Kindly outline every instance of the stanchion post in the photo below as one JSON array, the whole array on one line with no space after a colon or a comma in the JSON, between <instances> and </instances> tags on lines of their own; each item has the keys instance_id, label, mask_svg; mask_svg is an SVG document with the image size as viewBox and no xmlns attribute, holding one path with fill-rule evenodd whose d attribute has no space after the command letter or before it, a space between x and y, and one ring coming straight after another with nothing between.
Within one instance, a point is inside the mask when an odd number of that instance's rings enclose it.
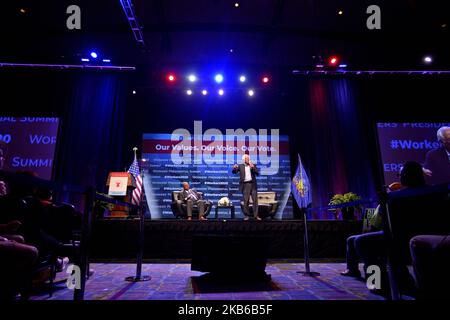
<instances>
[{"instance_id":1,"label":"stanchion post","mask_svg":"<svg viewBox=\"0 0 450 320\"><path fill-rule=\"evenodd\" d=\"M144 231L145 227L144 212L142 205L142 192L141 192L139 204L138 208L139 222L139 231L138 252L137 256L136 275L134 276L125 277L125 281L132 282L138 282L147 281L151 280L151 277L147 275L142 275L143 249L144 251ZM140 174L143 182L144 174L142 169Z\"/></svg>"},{"instance_id":2,"label":"stanchion post","mask_svg":"<svg viewBox=\"0 0 450 320\"><path fill-rule=\"evenodd\" d=\"M74 300L84 300L85 286L88 273L89 263L89 251L91 231L92 213L93 204L95 196L95 190L92 186L86 190L85 195L85 205L83 214L82 237L80 243L80 257L79 261L80 275L80 281L79 288L75 287L74 294Z\"/></svg>"},{"instance_id":3,"label":"stanchion post","mask_svg":"<svg viewBox=\"0 0 450 320\"><path fill-rule=\"evenodd\" d=\"M304 228L304 251L305 267L305 271L301 271L297 272L305 276L308 276L315 277L320 275L320 273L310 271L309 250L309 238L308 234L307 215L307 209L305 208L300 208L303 212Z\"/></svg>"}]
</instances>

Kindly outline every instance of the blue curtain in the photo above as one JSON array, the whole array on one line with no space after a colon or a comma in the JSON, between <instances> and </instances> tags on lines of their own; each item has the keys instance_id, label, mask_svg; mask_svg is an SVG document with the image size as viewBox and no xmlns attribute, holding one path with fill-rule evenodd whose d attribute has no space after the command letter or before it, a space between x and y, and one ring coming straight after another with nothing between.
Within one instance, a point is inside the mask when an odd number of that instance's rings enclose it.
<instances>
[{"instance_id":1,"label":"blue curtain","mask_svg":"<svg viewBox=\"0 0 450 320\"><path fill-rule=\"evenodd\" d=\"M83 186L93 186L101 191L105 190L105 183L109 171L122 171L121 162L122 146L124 138L124 118L126 91L126 75L111 73L93 73L83 72L72 76L67 87L68 92L64 115L61 122L60 133L56 163L55 178L65 184ZM61 200L79 204L81 198L68 193L61 196Z\"/></svg>"}]
</instances>

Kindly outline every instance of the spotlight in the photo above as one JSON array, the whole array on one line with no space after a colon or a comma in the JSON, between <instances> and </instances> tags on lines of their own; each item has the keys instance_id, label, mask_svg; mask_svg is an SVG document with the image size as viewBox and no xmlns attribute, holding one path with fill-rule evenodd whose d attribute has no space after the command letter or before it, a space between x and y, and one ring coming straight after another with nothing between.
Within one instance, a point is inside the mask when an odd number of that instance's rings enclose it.
<instances>
[{"instance_id":1,"label":"spotlight","mask_svg":"<svg viewBox=\"0 0 450 320\"><path fill-rule=\"evenodd\" d=\"M217 83L222 83L224 78L223 79L223 75L221 74L216 74L214 78Z\"/></svg>"},{"instance_id":2,"label":"spotlight","mask_svg":"<svg viewBox=\"0 0 450 320\"><path fill-rule=\"evenodd\" d=\"M223 89L219 89L218 92L219 95L222 96L224 95L224 90Z\"/></svg>"},{"instance_id":3,"label":"spotlight","mask_svg":"<svg viewBox=\"0 0 450 320\"><path fill-rule=\"evenodd\" d=\"M186 90L186 94L189 95L189 96L193 94L192 90L191 89L187 89L189 90Z\"/></svg>"},{"instance_id":4,"label":"spotlight","mask_svg":"<svg viewBox=\"0 0 450 320\"><path fill-rule=\"evenodd\" d=\"M425 56L423 60L426 64L428 64L432 63L433 60L431 56Z\"/></svg>"},{"instance_id":5,"label":"spotlight","mask_svg":"<svg viewBox=\"0 0 450 320\"><path fill-rule=\"evenodd\" d=\"M174 74L168 74L167 77L166 77L169 82L175 82L176 80L176 78Z\"/></svg>"},{"instance_id":6,"label":"spotlight","mask_svg":"<svg viewBox=\"0 0 450 320\"><path fill-rule=\"evenodd\" d=\"M269 83L270 80L268 76L264 76L262 79L262 82L266 84Z\"/></svg>"},{"instance_id":7,"label":"spotlight","mask_svg":"<svg viewBox=\"0 0 450 320\"><path fill-rule=\"evenodd\" d=\"M90 54L91 57L95 59L99 56L98 55L95 51L92 51Z\"/></svg>"},{"instance_id":8,"label":"spotlight","mask_svg":"<svg viewBox=\"0 0 450 320\"><path fill-rule=\"evenodd\" d=\"M339 10L338 13L338 15L343 15L343 11L341 10Z\"/></svg>"},{"instance_id":9,"label":"spotlight","mask_svg":"<svg viewBox=\"0 0 450 320\"><path fill-rule=\"evenodd\" d=\"M190 82L194 82L198 79L197 78L194 74L190 74L188 77L188 79Z\"/></svg>"},{"instance_id":10,"label":"spotlight","mask_svg":"<svg viewBox=\"0 0 450 320\"><path fill-rule=\"evenodd\" d=\"M253 96L254 94L254 90L250 89L250 91L249 89L247 93L249 96Z\"/></svg>"},{"instance_id":11,"label":"spotlight","mask_svg":"<svg viewBox=\"0 0 450 320\"><path fill-rule=\"evenodd\" d=\"M237 2L233 5L237 8L239 7L239 3Z\"/></svg>"},{"instance_id":12,"label":"spotlight","mask_svg":"<svg viewBox=\"0 0 450 320\"><path fill-rule=\"evenodd\" d=\"M202 95L206 96L208 93L208 91L204 89L205 90L202 90L201 94L202 92Z\"/></svg>"},{"instance_id":13,"label":"spotlight","mask_svg":"<svg viewBox=\"0 0 450 320\"><path fill-rule=\"evenodd\" d=\"M135 95L136 94L136 90L132 90L132 94Z\"/></svg>"},{"instance_id":14,"label":"spotlight","mask_svg":"<svg viewBox=\"0 0 450 320\"><path fill-rule=\"evenodd\" d=\"M86 58L81 58L81 61L84 62L89 62L90 60Z\"/></svg>"},{"instance_id":15,"label":"spotlight","mask_svg":"<svg viewBox=\"0 0 450 320\"><path fill-rule=\"evenodd\" d=\"M338 65L339 59L337 56L331 56L328 61L330 62L328 63L332 66Z\"/></svg>"},{"instance_id":16,"label":"spotlight","mask_svg":"<svg viewBox=\"0 0 450 320\"><path fill-rule=\"evenodd\" d=\"M246 81L246 77L243 75L242 74L239 78L240 83L241 82L245 82Z\"/></svg>"},{"instance_id":17,"label":"spotlight","mask_svg":"<svg viewBox=\"0 0 450 320\"><path fill-rule=\"evenodd\" d=\"M102 59L102 61L106 63L110 63L112 61L109 59Z\"/></svg>"}]
</instances>

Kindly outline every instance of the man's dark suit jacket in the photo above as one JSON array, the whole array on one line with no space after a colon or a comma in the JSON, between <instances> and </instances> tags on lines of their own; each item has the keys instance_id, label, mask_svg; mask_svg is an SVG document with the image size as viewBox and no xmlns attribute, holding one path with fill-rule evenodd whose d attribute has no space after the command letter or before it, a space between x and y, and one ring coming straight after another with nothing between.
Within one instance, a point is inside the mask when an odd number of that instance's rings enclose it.
<instances>
[{"instance_id":1,"label":"man's dark suit jacket","mask_svg":"<svg viewBox=\"0 0 450 320\"><path fill-rule=\"evenodd\" d=\"M450 183L450 161L446 151L444 147L440 147L432 150L427 153L425 162L424 167L432 171L432 175L430 179L431 184Z\"/></svg>"},{"instance_id":2,"label":"man's dark suit jacket","mask_svg":"<svg viewBox=\"0 0 450 320\"><path fill-rule=\"evenodd\" d=\"M239 190L242 192L243 192L243 186L245 178L245 166L244 164L240 164L239 163L238 168L234 169L233 167L232 173L236 174L238 171L240 174ZM256 175L259 175L259 173L258 169L255 164L253 168L251 168L251 173L253 188L257 190L257 186Z\"/></svg>"},{"instance_id":3,"label":"man's dark suit jacket","mask_svg":"<svg viewBox=\"0 0 450 320\"><path fill-rule=\"evenodd\" d=\"M184 202L185 200L189 195L188 191L184 189L180 192L179 197L179 199L183 201ZM201 200L202 198L200 194L194 189L189 189L195 194L197 198L197 200Z\"/></svg>"}]
</instances>

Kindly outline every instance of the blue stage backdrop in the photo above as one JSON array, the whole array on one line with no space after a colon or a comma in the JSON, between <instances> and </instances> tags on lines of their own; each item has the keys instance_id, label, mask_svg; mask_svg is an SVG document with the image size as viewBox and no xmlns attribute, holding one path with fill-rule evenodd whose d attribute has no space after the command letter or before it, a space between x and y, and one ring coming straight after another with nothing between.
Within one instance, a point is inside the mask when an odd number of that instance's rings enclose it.
<instances>
[{"instance_id":1,"label":"blue stage backdrop","mask_svg":"<svg viewBox=\"0 0 450 320\"><path fill-rule=\"evenodd\" d=\"M53 163L59 123L59 118L31 117L0 117L0 143L3 144L1 156L5 159L1 169L8 171L14 171L23 170L35 172L40 178L47 179L51 179L52 175Z\"/></svg>"},{"instance_id":2,"label":"blue stage backdrop","mask_svg":"<svg viewBox=\"0 0 450 320\"><path fill-rule=\"evenodd\" d=\"M191 186L204 194L204 198L213 202L215 206L220 198L227 197L231 200L236 210L236 217L242 217L240 203L242 196L239 190L239 177L231 172L233 164L242 162L243 153L249 153L253 162L259 167L260 173L258 180L258 191L275 191L280 202L276 215L276 219L288 219L293 217L292 204L290 196L290 186L291 178L288 136L280 136L263 132L238 137L232 134L223 134L217 129L211 129L206 131L204 135L195 133L191 136L187 130L170 134L143 134L143 152L144 188L150 214L153 219L174 218L170 205L172 201L171 192L183 189L181 183L186 180ZM220 218L228 218L230 213L220 209Z\"/></svg>"}]
</instances>

